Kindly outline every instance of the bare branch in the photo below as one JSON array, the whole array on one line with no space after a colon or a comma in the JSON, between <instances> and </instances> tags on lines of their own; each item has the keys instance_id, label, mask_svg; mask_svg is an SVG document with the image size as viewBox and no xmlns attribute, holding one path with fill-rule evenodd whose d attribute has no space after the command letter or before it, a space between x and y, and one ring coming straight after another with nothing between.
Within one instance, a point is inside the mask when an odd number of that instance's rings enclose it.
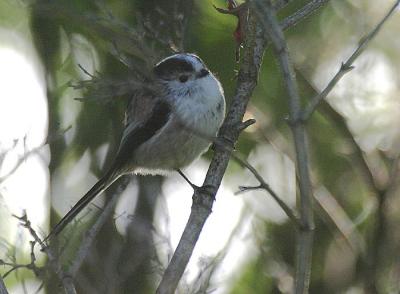
<instances>
[{"instance_id":1,"label":"bare branch","mask_svg":"<svg viewBox=\"0 0 400 294\"><path fill-rule=\"evenodd\" d=\"M8 294L8 292L3 280L3 279L0 275L0 294Z\"/></svg>"},{"instance_id":2,"label":"bare branch","mask_svg":"<svg viewBox=\"0 0 400 294\"><path fill-rule=\"evenodd\" d=\"M309 16L321 7L326 4L330 0L314 0L312 1L311 1L302 8L297 11L293 14L284 19L281 23L281 26L283 30L285 30L290 27L294 26L301 20Z\"/></svg>"},{"instance_id":3,"label":"bare branch","mask_svg":"<svg viewBox=\"0 0 400 294\"><path fill-rule=\"evenodd\" d=\"M356 225L331 193L324 187L319 187L321 188L317 188L316 193L314 193L314 198L321 209L324 213L334 225L338 232L354 252L359 252L363 257L365 254L366 244L361 234L358 230Z\"/></svg>"},{"instance_id":4,"label":"bare branch","mask_svg":"<svg viewBox=\"0 0 400 294\"><path fill-rule=\"evenodd\" d=\"M211 211L215 195L227 166L231 153L230 148L216 148L214 156L201 191L196 191L193 197L192 211L177 248L157 290L157 293L161 294L174 292L193 251L203 226ZM249 100L258 78L258 72L261 62L264 50L267 44L263 37L264 33L256 21L251 13L247 25L243 58L238 77L238 83L235 95L229 111L220 132L219 136L222 140L226 140L232 144L237 140L240 130L234 127L240 124Z\"/></svg>"},{"instance_id":5,"label":"bare branch","mask_svg":"<svg viewBox=\"0 0 400 294\"><path fill-rule=\"evenodd\" d=\"M16 270L21 268L25 268L29 270L32 270L38 278L41 274L42 270L43 269L36 266L36 257L34 253L34 248L36 243L35 241L31 241L30 243L31 249L30 255L31 259L30 263L24 264L19 264L15 262L6 262L2 260L0 260L0 265L10 266L12 268L3 274L3 278L5 278L11 273Z\"/></svg>"},{"instance_id":6,"label":"bare branch","mask_svg":"<svg viewBox=\"0 0 400 294\"><path fill-rule=\"evenodd\" d=\"M119 186L118 189L112 196L106 204L103 210L98 218L91 228L86 232L85 236L82 241L72 264L69 270L69 274L71 277L75 277L89 252L94 240L98 233L113 213L114 211L115 205L121 193L121 186Z\"/></svg>"},{"instance_id":7,"label":"bare branch","mask_svg":"<svg viewBox=\"0 0 400 294\"><path fill-rule=\"evenodd\" d=\"M34 246L36 243L40 245L42 251L45 252L49 260L51 266L53 270L58 276L62 283L66 294L75 294L77 293L71 277L65 274L56 256L51 248L47 246L40 238L32 227L30 222L26 214L22 215L24 216L19 217L14 215L21 223L21 225L27 229L32 237L33 237L35 241L32 246ZM33 248L32 251L33 253Z\"/></svg>"},{"instance_id":8,"label":"bare branch","mask_svg":"<svg viewBox=\"0 0 400 294\"><path fill-rule=\"evenodd\" d=\"M310 279L314 222L313 211L312 188L309 171L308 152L305 126L301 118L302 109L301 109L299 92L294 70L289 58L288 47L283 32L282 28L279 24L272 6L269 0L263 2L256 0L254 2L254 10L258 12L259 18L275 50L277 55L287 91L289 96L289 108L290 120L294 141L296 153L296 160L299 179L300 196L299 205L301 228L298 233L298 241L296 253L297 254L296 267L295 293L308 293Z\"/></svg>"},{"instance_id":9,"label":"bare branch","mask_svg":"<svg viewBox=\"0 0 400 294\"><path fill-rule=\"evenodd\" d=\"M236 161L242 166L248 169L256 178L260 182L260 186L254 187L239 186L240 192L245 192L249 190L262 189L266 190L275 200L278 204L282 208L289 218L293 221L295 225L300 226L300 223L298 218L289 206L287 206L265 181L263 178L252 165L235 153L231 153L232 158ZM192 128L190 128L182 124L182 127L185 128L190 129L190 131L200 137L210 141L218 148L224 149L226 152L230 152L233 150L231 145L225 143L232 142L225 138L221 138L211 137L207 135L203 134ZM248 127L254 124L257 121L254 119L250 119L239 123L236 130L240 133ZM189 179L178 169L178 173L193 187Z\"/></svg>"},{"instance_id":10,"label":"bare branch","mask_svg":"<svg viewBox=\"0 0 400 294\"><path fill-rule=\"evenodd\" d=\"M293 223L298 227L300 227L300 221L293 210L281 199L271 187L267 184L263 178L258 172L251 164L234 153L232 153L232 157L241 165L249 170L256 178L260 183L260 185L255 187L249 187L241 186L240 188L241 192L245 192L246 190L263 189L267 191L278 204L286 214Z\"/></svg>"},{"instance_id":11,"label":"bare branch","mask_svg":"<svg viewBox=\"0 0 400 294\"><path fill-rule=\"evenodd\" d=\"M4 175L0 177L0 184L2 183L9 177L16 172L19 167L25 162L30 155L38 153L41 149L43 147L53 141L57 139L71 129L71 126L70 126L66 128L62 130L61 130L55 134L51 135L49 135L47 141L42 145L32 149L27 152L20 157L15 164L13 168Z\"/></svg>"},{"instance_id":12,"label":"bare branch","mask_svg":"<svg viewBox=\"0 0 400 294\"><path fill-rule=\"evenodd\" d=\"M4 175L0 177L0 184L4 182L6 180L17 171L18 168L26 161L29 156L37 153L43 146L39 146L27 152L22 156L18 159L16 163L12 169Z\"/></svg>"},{"instance_id":13,"label":"bare branch","mask_svg":"<svg viewBox=\"0 0 400 294\"><path fill-rule=\"evenodd\" d=\"M317 95L311 100L306 108L303 112L302 119L306 121L308 120L319 105L323 99L325 99L334 87L340 80L343 76L354 68L352 65L355 61L367 47L372 39L376 36L384 24L389 18L393 13L398 5L400 4L400 0L397 0L391 8L384 17L376 26L371 32L361 39L358 46L352 54L346 61L347 62L342 63L340 69L328 84L324 90Z\"/></svg>"}]
</instances>

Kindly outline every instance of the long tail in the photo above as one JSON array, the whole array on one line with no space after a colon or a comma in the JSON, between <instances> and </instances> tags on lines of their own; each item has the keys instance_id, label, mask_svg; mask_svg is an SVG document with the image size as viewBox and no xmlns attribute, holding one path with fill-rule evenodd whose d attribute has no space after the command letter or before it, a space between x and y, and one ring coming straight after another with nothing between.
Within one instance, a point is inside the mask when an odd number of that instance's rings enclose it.
<instances>
[{"instance_id":1,"label":"long tail","mask_svg":"<svg viewBox=\"0 0 400 294\"><path fill-rule=\"evenodd\" d=\"M49 235L45 239L45 241L48 240L57 235L64 229L66 225L72 221L78 213L82 211L82 209L88 205L95 197L104 191L114 182L122 175L114 168L112 168L84 195L73 207L56 225L51 231Z\"/></svg>"}]
</instances>

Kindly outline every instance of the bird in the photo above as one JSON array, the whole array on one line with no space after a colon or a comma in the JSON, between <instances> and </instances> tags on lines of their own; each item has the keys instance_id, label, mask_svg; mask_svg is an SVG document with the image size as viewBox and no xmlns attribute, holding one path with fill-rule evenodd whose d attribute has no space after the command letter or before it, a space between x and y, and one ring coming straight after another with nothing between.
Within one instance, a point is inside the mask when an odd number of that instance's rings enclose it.
<instances>
[{"instance_id":1,"label":"bird","mask_svg":"<svg viewBox=\"0 0 400 294\"><path fill-rule=\"evenodd\" d=\"M95 184L69 211L53 228L45 240L49 240L60 233L95 197L103 192L120 177L127 174L141 174L164 175L172 171L177 171L187 179L180 170L191 163L207 150L216 136L225 116L225 101L224 92L220 82L197 55L192 53L177 53L163 59L154 65L151 74L151 81L133 94L128 104L125 114L124 129L118 150L114 160L108 170Z\"/></svg>"}]
</instances>

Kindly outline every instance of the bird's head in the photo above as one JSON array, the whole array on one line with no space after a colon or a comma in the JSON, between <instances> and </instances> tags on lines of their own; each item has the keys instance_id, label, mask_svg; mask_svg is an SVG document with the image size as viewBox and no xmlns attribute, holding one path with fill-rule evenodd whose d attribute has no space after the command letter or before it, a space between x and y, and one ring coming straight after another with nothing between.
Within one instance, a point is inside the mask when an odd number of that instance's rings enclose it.
<instances>
[{"instance_id":1,"label":"bird's head","mask_svg":"<svg viewBox=\"0 0 400 294\"><path fill-rule=\"evenodd\" d=\"M154 66L154 73L157 78L168 83L173 81L183 84L190 83L207 77L210 73L203 61L195 54L184 53L180 53L168 57L162 60Z\"/></svg>"}]
</instances>

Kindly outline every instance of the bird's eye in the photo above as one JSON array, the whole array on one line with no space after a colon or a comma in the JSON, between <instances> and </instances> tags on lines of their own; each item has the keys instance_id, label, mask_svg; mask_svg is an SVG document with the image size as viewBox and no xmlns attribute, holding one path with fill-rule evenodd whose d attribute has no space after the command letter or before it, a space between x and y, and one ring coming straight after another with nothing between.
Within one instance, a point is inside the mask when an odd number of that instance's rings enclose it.
<instances>
[{"instance_id":1,"label":"bird's eye","mask_svg":"<svg viewBox=\"0 0 400 294\"><path fill-rule=\"evenodd\" d=\"M189 77L186 75L181 75L179 76L179 80L181 83L185 83L188 79Z\"/></svg>"}]
</instances>

